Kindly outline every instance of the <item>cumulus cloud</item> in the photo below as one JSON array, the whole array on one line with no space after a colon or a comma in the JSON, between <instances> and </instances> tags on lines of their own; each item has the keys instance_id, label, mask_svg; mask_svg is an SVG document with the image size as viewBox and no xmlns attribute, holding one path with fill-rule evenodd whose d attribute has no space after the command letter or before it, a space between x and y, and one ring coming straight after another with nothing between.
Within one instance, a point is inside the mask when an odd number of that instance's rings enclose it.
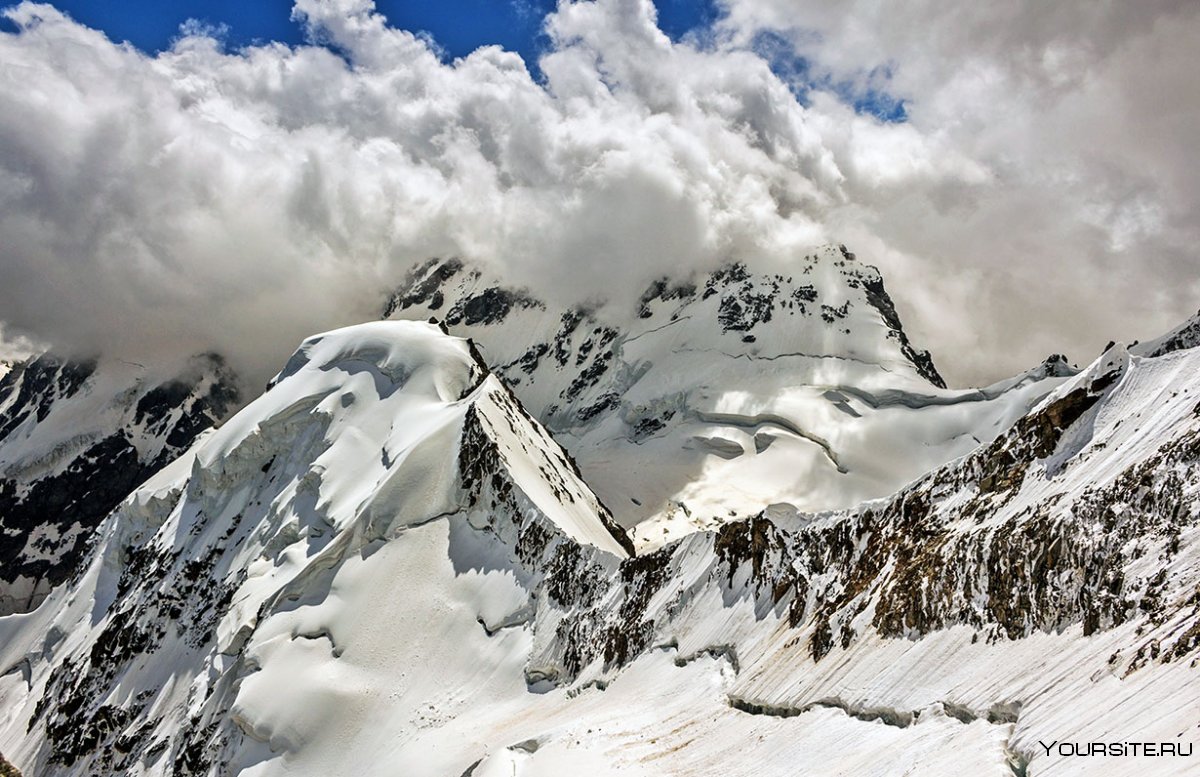
<instances>
[{"instance_id":1,"label":"cumulus cloud","mask_svg":"<svg viewBox=\"0 0 1200 777\"><path fill-rule=\"evenodd\" d=\"M509 277L561 302L598 294L627 298L657 274L707 267L734 256L780 262L823 240L840 240L884 268L905 315L953 379L974 383L1014 371L1054 349L1081 355L1110 337L1149 335L1180 318L1195 305L1196 162L1184 149L1199 102L1186 87L1188 25L1195 33L1196 13L1166 4L1133 17L1075 9L1096 21L1077 31L1070 12L940 23L934 1L918 10L937 26L926 51L919 24L874 17L856 5L731 0L719 29L703 41L673 42L658 30L649 0L565 2L544 22L551 44L536 80L518 56L491 46L447 63L431 41L389 26L369 0L297 0L292 14L312 43L226 50L213 30L186 25L172 48L153 57L115 42L44 5L25 3L6 12L19 31L0 35L0 316L9 331L77 350L99 350L138 360L203 349L220 350L255 379L275 368L304 334L373 317L383 296L413 263L429 256L459 255L500 266ZM756 44L765 29L786 37L824 81L797 85L774 72ZM910 122L891 125L855 111L848 93L881 88L905 100Z\"/></svg>"},{"instance_id":2,"label":"cumulus cloud","mask_svg":"<svg viewBox=\"0 0 1200 777\"><path fill-rule=\"evenodd\" d=\"M933 0L899 4L851 0L823 3L788 0L725 0L721 29L731 44L752 47L765 30L787 39L812 68L808 78L832 87L815 98L811 118L847 176L846 191L853 208L829 225L887 269L918 338L933 345L954 378L979 382L1054 349L1085 360L1110 339L1145 338L1176 324L1200 305L1200 159L1193 148L1200 123L1200 95L1194 87L1200 29L1200 5L1182 0L1153 0L1132 4L1076 0L973 3ZM882 91L904 103L908 122L894 127L849 115L844 102L830 97L835 84L844 96Z\"/></svg>"}]
</instances>

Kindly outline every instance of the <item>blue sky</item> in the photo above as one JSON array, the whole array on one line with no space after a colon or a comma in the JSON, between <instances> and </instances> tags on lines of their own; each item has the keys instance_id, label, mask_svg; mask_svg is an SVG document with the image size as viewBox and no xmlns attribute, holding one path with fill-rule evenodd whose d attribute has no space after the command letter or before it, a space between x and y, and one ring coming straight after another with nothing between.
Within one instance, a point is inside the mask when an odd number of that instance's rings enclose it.
<instances>
[{"instance_id":1,"label":"blue sky","mask_svg":"<svg viewBox=\"0 0 1200 777\"><path fill-rule=\"evenodd\" d=\"M97 0L49 0L54 5L87 26L104 31L112 40L129 42L148 53L168 49L184 21L192 19L227 28L225 39L233 47L267 41L303 43L302 26L290 20L292 0L124 0L120 2ZM450 58L464 56L482 45L497 44L521 54L532 72L537 72L536 58L548 41L541 32L542 19L554 8L556 0L376 0L376 6L394 27L429 33ZM807 64L782 37L766 35L755 46L782 78L792 85L800 101L806 102L806 91L814 86L833 91L860 113L870 113L887 122L906 121L905 103L879 90L857 91L852 85L810 80ZM715 0L656 0L660 28L676 41L689 32L710 26L719 16ZM0 8L16 4L0 0Z\"/></svg>"},{"instance_id":2,"label":"blue sky","mask_svg":"<svg viewBox=\"0 0 1200 777\"><path fill-rule=\"evenodd\" d=\"M301 27L290 20L292 0L120 0L50 0L52 4L87 26L102 30L113 40L127 41L150 53L169 47L181 24L190 18L228 27L227 41L235 47L269 39L293 44L303 42ZM463 56L482 45L497 44L521 54L532 67L545 40L540 31L542 18L554 8L555 0L376 0L376 5L394 27L428 32L451 57ZM675 39L717 18L713 0L657 0L661 28ZM5 8L16 3L0 2Z\"/></svg>"},{"instance_id":3,"label":"blue sky","mask_svg":"<svg viewBox=\"0 0 1200 777\"><path fill-rule=\"evenodd\" d=\"M235 47L265 41L279 41L294 44L303 42L302 26L290 20L292 0L205 0L126 0L118 2L95 0L50 0L52 4L85 25L105 32L113 40L128 41L144 51L157 52L169 47L184 22L192 18L215 26L225 25L227 43ZM376 0L376 5L394 27L429 33L450 58L463 56L483 45L496 44L520 53L534 73L538 54L548 42L541 32L542 19L554 8L555 0ZM766 36L757 47L778 74L793 85L799 99L806 103L806 90L814 86L834 91L860 113L870 113L889 123L907 120L904 103L881 91L857 92L852 85L810 81L807 64L782 37ZM660 28L676 41L689 32L710 26L719 16L715 0L656 0ZM0 8L16 4L0 0Z\"/></svg>"}]
</instances>

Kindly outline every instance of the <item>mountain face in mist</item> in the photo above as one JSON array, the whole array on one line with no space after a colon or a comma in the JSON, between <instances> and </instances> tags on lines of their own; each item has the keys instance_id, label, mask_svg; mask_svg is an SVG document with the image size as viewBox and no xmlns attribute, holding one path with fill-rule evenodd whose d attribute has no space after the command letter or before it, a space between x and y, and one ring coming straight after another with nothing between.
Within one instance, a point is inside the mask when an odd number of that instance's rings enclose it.
<instances>
[{"instance_id":1,"label":"mountain face in mist","mask_svg":"<svg viewBox=\"0 0 1200 777\"><path fill-rule=\"evenodd\" d=\"M0 616L35 608L52 588L63 583L79 568L97 527L135 487L186 449L198 433L232 410L238 398L233 379L219 357L207 354L164 376L148 375L145 367L114 361L70 362L45 354L14 366L0 379Z\"/></svg>"},{"instance_id":2,"label":"mountain face in mist","mask_svg":"<svg viewBox=\"0 0 1200 777\"><path fill-rule=\"evenodd\" d=\"M940 388L931 362L907 340L876 272L835 248L798 262L793 275L756 275L741 265L653 285L624 317L605 309L560 311L461 262L428 262L393 296L389 316L443 322L384 320L308 338L262 394L208 433L193 431L234 405L211 361L150 414L137 408L160 382L112 392L84 367L48 366L45 379L9 384L2 423L13 426L0 449L9 479L18 448L56 450L49 420L74 408L131 445L156 471L94 524L71 570L30 612L0 618L0 752L26 775L473 775L1000 775L1191 774L1199 760L1194 702L1200 695L1200 318L1138 347L1115 344L1081 371L1058 358L983 390ZM1153 762L1122 755L1077 757L1058 743L1154 743ZM177 458L173 431L194 437Z\"/></svg>"},{"instance_id":3,"label":"mountain face in mist","mask_svg":"<svg viewBox=\"0 0 1200 777\"><path fill-rule=\"evenodd\" d=\"M756 513L775 502L810 511L845 508L893 493L907 482L995 437L1074 371L1058 357L1025 374L980 390L946 390L929 355L910 343L878 271L838 245L799 259L788 273L757 274L738 262L707 274L658 280L637 299L590 308L557 309L485 272L456 260L430 261L416 269L388 303L385 317L442 321L452 333L470 338L521 401L577 459L588 481L642 548Z\"/></svg>"}]
</instances>

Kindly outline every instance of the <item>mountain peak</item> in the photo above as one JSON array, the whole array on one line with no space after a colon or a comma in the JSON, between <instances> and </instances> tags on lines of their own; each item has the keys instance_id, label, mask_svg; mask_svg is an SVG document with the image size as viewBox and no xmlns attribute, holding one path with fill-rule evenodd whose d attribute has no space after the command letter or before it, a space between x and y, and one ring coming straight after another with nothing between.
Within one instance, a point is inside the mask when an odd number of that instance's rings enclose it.
<instances>
[{"instance_id":1,"label":"mountain peak","mask_svg":"<svg viewBox=\"0 0 1200 777\"><path fill-rule=\"evenodd\" d=\"M408 394L420 394L444 402L456 401L482 380L485 372L465 342L457 338L447 337L437 324L406 321L382 321L365 323L313 336L305 340L289 359L284 368L271 382L273 386L304 371L330 372L335 370L350 375L366 372L377 382L379 391L389 393L402 389Z\"/></svg>"},{"instance_id":2,"label":"mountain peak","mask_svg":"<svg viewBox=\"0 0 1200 777\"><path fill-rule=\"evenodd\" d=\"M46 734L19 750L24 763L81 774L121 773L139 762L173 766L173 773L204 773L217 760L250 758L259 744L276 736L256 729L283 692L306 685L274 674L289 664L270 659L283 653L340 659L356 621L372 632L381 622L374 615L423 602L420 622L382 619L391 633L418 633L451 610L469 661L509 643L513 632L490 638L529 619L540 602L532 592L544 577L562 578L547 589L562 599L581 585L584 573L600 578L631 554L631 545L556 443L522 408L505 386L479 363L469 343L425 322L387 321L338 329L305 339L266 391L136 490L96 529L94 550L81 572L48 594L47 602L22 621L0 621L0 629L27 625L15 638L0 640L0 667L16 666L35 682L29 687L0 683L0 702L24 728ZM365 596L376 604L345 611L324 623L321 605L340 601ZM365 647L370 661L395 659L384 643ZM449 596L427 596L430 586L445 584ZM363 657L353 650L339 666L355 666ZM45 642L46 630L72 637Z\"/></svg>"},{"instance_id":3,"label":"mountain peak","mask_svg":"<svg viewBox=\"0 0 1200 777\"><path fill-rule=\"evenodd\" d=\"M469 341L445 334L440 324L412 321L381 321L361 324L317 335L304 341L273 381L269 391L224 425L197 455L205 467L219 468L232 453L262 434L262 426L281 423L301 412L320 419L320 452L314 464L330 500L343 493L361 500L363 483L381 482L415 450L413 440L437 439L449 450L454 433L489 448L492 465L504 468L516 488L573 539L624 556L629 550L624 532L611 523L606 509L579 478L574 464L499 380L492 376ZM373 447L377 452L374 457L363 453ZM421 472L433 464L418 464ZM414 504L419 513L425 505Z\"/></svg>"},{"instance_id":4,"label":"mountain peak","mask_svg":"<svg viewBox=\"0 0 1200 777\"><path fill-rule=\"evenodd\" d=\"M758 272L747 261L732 261L706 273L690 272L680 277L664 276L652 282L636 300L615 300L554 310L528 289L514 287L478 267L471 267L459 259L431 259L414 268L384 305L384 318L436 317L452 328L472 329L483 327L557 329L537 334L553 335L554 349L542 349L539 343L510 359L492 359L502 373L517 367L529 375L548 352L557 360L559 369L569 369L567 350L574 332L584 325L601 340L608 339L606 329L636 337L683 320L692 321L685 329L691 339L704 338L733 356L769 356L785 347L806 351L812 358L845 358L872 361L890 370L907 371L937 387L946 387L927 352L912 347L877 268L858 261L843 245L827 245L794 261L786 271ZM607 368L589 360L587 349L575 359L600 374ZM509 318L523 319L525 323L514 327ZM584 339L582 348L596 347Z\"/></svg>"},{"instance_id":5,"label":"mountain peak","mask_svg":"<svg viewBox=\"0 0 1200 777\"><path fill-rule=\"evenodd\" d=\"M1133 346L1130 350L1137 355L1149 357L1154 357L1180 350L1188 349L1200 346L1200 311L1197 314L1165 334L1150 341Z\"/></svg>"},{"instance_id":6,"label":"mountain peak","mask_svg":"<svg viewBox=\"0 0 1200 777\"><path fill-rule=\"evenodd\" d=\"M623 448L606 448L662 480L675 476L680 443L690 442L700 465L682 503L712 506L716 492L755 488L787 498L633 558L567 457L464 341L426 322L379 322L306 339L266 392L135 491L97 530L88 564L30 613L0 620L0 707L6 711L5 755L30 774L381 773L399 764L416 775L557 773L564 763L640 775L649 761L672 773L693 773L703 761L739 774L794 764L831 740L856 742L854 767L886 775L900 753L911 772L931 758L954 765L972 753L971 772L1023 771L1043 754L1035 742L1047 725L1074 741L1099 741L1115 723L1148 741L1175 742L1189 727L1200 633L1195 604L1198 426L1192 385L1198 350L1142 359L1117 345L1078 373L1054 358L1006 385L961 393L903 382L793 386L761 370L744 397L687 395L675 405L684 419ZM882 500L818 514L796 508L788 473L860 483L876 467L987 429L997 434ZM1130 699L1130 688L1167 700L1153 721ZM742 757L719 763L731 735L748 744ZM1064 697L1106 714L1081 718Z\"/></svg>"},{"instance_id":7,"label":"mountain peak","mask_svg":"<svg viewBox=\"0 0 1200 777\"><path fill-rule=\"evenodd\" d=\"M392 318L439 319L452 333L472 339L494 372L577 459L591 485L625 528L638 527L638 543L649 549L676 535L757 512L780 499L808 510L846 508L864 499L885 496L925 471L989 439L1051 387L1041 383L1052 371L986 392L949 392L929 357L910 343L878 269L859 261L845 246L828 245L798 258L785 270L758 271L751 261L734 261L708 272L658 277L637 297L561 308L460 259L430 260L418 266L391 296L384 312ZM920 435L898 431L902 413L916 409L947 420L926 425Z\"/></svg>"}]
</instances>

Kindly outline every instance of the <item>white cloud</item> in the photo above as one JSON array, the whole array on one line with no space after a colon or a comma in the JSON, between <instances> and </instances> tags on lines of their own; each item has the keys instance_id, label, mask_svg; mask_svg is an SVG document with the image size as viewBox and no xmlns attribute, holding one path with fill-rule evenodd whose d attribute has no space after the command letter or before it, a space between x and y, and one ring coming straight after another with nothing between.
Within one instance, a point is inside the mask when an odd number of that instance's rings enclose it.
<instances>
[{"instance_id":1,"label":"white cloud","mask_svg":"<svg viewBox=\"0 0 1200 777\"><path fill-rule=\"evenodd\" d=\"M899 301L921 340L932 343L954 378L979 381L1054 349L1085 359L1108 340L1152 336L1195 310L1200 290L1200 159L1193 151L1200 124L1200 94L1194 85L1200 27L1200 6L1190 2L1098 3L1081 0L963 3L941 0L893 4L850 0L822 3L787 0L726 0L722 30L732 45L749 45L763 29L784 35L811 64L818 78L858 84L886 69L889 94L905 100L908 124L889 128L841 116L832 97L814 105L825 142L835 147L855 209L843 229L877 245L877 258L900 288Z\"/></svg>"},{"instance_id":2,"label":"white cloud","mask_svg":"<svg viewBox=\"0 0 1200 777\"><path fill-rule=\"evenodd\" d=\"M535 83L518 56L491 46L446 64L423 38L389 27L368 0L298 0L293 14L319 44L292 48L276 44L229 52L202 27L186 28L172 49L152 58L76 24L48 6L24 4L7 13L22 29L0 41L0 321L40 339L135 357L214 347L257 376L274 368L304 334L372 316L382 296L411 263L432 255L457 254L500 264L513 279L557 298L633 293L654 275L746 255L778 262L816 242L838 238L894 275L894 295L951 376L975 381L1015 370L1050 350L1077 351L1109 337L1149 335L1191 309L1197 194L1194 158L1173 159L1194 127L1196 97L1177 91L1171 118L1152 94L1186 86L1183 20L1110 19L1081 10L1098 39L1013 31L954 42L949 22L927 31L939 47L923 55L917 21L882 38L877 27L895 24L843 3L843 15L795 13L792 4L736 0L715 45L674 44L655 28L653 6L645 0L564 3L545 23L553 48L541 61L545 84ZM815 93L805 108L747 43L762 26L778 26L831 74L850 80L890 63L895 92L909 100L909 124L887 125L855 113L831 93Z\"/></svg>"}]
</instances>

